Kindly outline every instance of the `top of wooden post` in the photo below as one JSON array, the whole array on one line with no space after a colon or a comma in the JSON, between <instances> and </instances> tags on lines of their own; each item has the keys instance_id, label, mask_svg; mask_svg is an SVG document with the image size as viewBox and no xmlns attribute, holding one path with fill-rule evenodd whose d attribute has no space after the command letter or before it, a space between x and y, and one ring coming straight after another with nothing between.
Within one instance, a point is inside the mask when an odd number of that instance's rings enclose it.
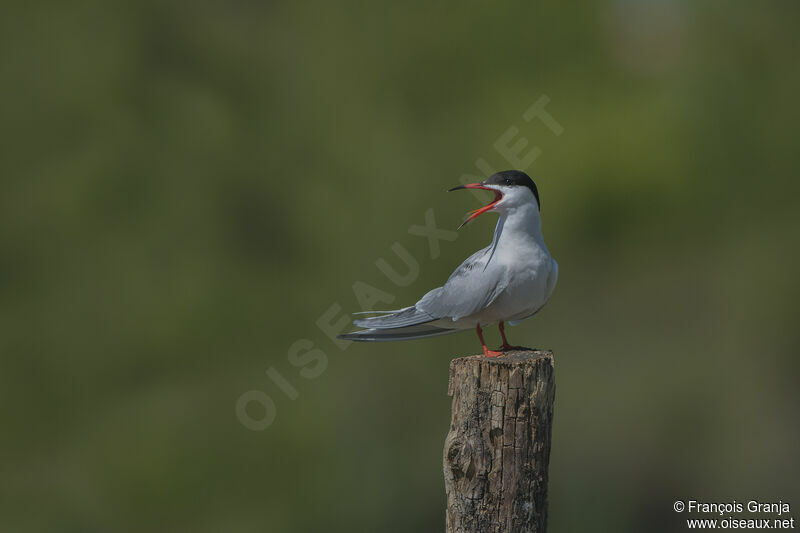
<instances>
[{"instance_id":1,"label":"top of wooden post","mask_svg":"<svg viewBox=\"0 0 800 533\"><path fill-rule=\"evenodd\" d=\"M530 366L530 365L549 364L550 368L554 367L554 359L553 352L549 350L539 350L523 348L506 351L504 355L495 357L487 357L481 354L460 357L451 360L448 387L448 395L453 396L453 378L456 372L456 368L461 368L464 366L472 366L472 372L476 375L480 373L480 367L485 364L487 368L498 367L502 367L509 369Z\"/></svg>"},{"instance_id":2,"label":"top of wooden post","mask_svg":"<svg viewBox=\"0 0 800 533\"><path fill-rule=\"evenodd\" d=\"M491 363L506 364L523 363L531 360L545 358L553 360L553 352L550 350L542 350L526 348L507 350L502 356L492 357L487 357L481 354L460 357L453 359L453 361L472 360L478 360Z\"/></svg>"}]
</instances>

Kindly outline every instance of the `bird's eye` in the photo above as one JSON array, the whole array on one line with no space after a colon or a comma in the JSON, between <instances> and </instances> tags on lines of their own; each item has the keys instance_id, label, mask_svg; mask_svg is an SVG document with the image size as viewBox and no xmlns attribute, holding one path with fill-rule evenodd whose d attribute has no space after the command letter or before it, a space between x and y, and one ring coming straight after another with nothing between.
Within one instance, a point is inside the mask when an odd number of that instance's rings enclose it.
<instances>
[{"instance_id":1,"label":"bird's eye","mask_svg":"<svg viewBox=\"0 0 800 533\"><path fill-rule=\"evenodd\" d=\"M505 184L507 185L511 185L512 183L511 179L510 178L506 178L505 180Z\"/></svg>"}]
</instances>

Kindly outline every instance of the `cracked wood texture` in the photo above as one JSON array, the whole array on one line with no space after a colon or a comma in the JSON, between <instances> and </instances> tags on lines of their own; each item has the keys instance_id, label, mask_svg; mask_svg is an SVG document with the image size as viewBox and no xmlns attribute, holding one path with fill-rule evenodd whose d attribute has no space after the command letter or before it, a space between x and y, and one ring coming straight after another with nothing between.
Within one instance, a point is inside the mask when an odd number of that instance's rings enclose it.
<instances>
[{"instance_id":1,"label":"cracked wood texture","mask_svg":"<svg viewBox=\"0 0 800 533\"><path fill-rule=\"evenodd\" d=\"M447 500L446 533L486 532L531 532L542 533L546 531L548 466L550 451L555 387L553 352L519 349L495 358L476 356L458 358L451 361L448 393L452 398L452 413L450 429L445 442L443 463Z\"/></svg>"}]
</instances>

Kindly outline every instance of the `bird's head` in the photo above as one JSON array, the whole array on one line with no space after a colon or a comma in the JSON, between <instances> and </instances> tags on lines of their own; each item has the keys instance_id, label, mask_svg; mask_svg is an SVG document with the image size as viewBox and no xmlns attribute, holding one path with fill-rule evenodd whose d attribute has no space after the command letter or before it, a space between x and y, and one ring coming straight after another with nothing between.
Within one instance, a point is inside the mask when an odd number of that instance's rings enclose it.
<instances>
[{"instance_id":1,"label":"bird's head","mask_svg":"<svg viewBox=\"0 0 800 533\"><path fill-rule=\"evenodd\" d=\"M508 170L495 173L483 182L463 185L450 189L450 191L465 189L479 189L492 191L495 195L493 200L488 204L470 213L469 217L463 222L459 228L483 213L493 211L503 213L507 213L519 207L527 205L535 205L537 210L541 207L537 187L531 178L523 172L515 170Z\"/></svg>"}]
</instances>

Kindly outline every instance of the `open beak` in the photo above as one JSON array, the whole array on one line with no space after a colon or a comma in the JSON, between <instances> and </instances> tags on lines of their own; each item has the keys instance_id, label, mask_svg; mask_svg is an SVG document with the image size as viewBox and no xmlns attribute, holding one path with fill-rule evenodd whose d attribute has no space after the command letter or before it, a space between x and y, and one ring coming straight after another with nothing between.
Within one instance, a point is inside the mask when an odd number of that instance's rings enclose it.
<instances>
[{"instance_id":1,"label":"open beak","mask_svg":"<svg viewBox=\"0 0 800 533\"><path fill-rule=\"evenodd\" d=\"M499 190L487 187L480 183L474 183L455 187L449 190L448 192L463 189L481 189L490 191L494 193L494 199L488 204L480 208L470 212L469 215L459 227L459 229L472 220L480 215L493 209L498 202L503 198L503 194Z\"/></svg>"}]
</instances>

